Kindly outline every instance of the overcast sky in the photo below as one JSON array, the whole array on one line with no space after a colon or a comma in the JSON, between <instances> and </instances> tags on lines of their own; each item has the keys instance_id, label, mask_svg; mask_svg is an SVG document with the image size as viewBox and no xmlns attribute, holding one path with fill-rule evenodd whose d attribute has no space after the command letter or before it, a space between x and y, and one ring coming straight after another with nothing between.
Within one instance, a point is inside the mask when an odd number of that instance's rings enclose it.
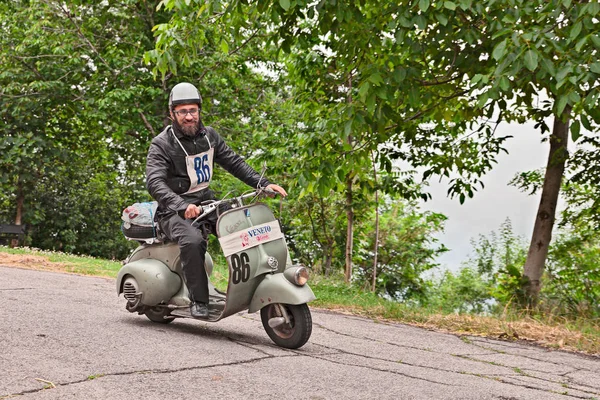
<instances>
[{"instance_id":1,"label":"overcast sky","mask_svg":"<svg viewBox=\"0 0 600 400\"><path fill-rule=\"evenodd\" d=\"M482 234L487 236L493 231L497 231L508 216L511 221L514 234L525 237L527 244L531 237L535 216L539 202L539 193L531 197L508 184L516 173L545 167L549 149L549 142L541 143L541 135L539 130L534 130L533 123L521 125L515 124L503 124L498 127L497 134L501 136L508 135L515 136L505 142L509 154L502 153L498 158L498 162L492 171L483 178L485 188L476 192L473 198L467 198L463 205L459 203L458 198L450 199L446 197L447 185L434 183L430 187L433 199L422 204L422 209L440 212L447 216L444 234L437 237L451 250L438 259L442 266L456 271L472 251L470 240Z\"/></svg>"}]
</instances>

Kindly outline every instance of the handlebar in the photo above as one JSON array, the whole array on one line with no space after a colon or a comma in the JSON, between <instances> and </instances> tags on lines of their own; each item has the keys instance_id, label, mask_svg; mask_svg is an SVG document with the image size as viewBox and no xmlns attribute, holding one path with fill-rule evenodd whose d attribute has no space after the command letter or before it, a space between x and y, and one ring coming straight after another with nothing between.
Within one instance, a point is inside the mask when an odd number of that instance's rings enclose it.
<instances>
[{"instance_id":1,"label":"handlebar","mask_svg":"<svg viewBox=\"0 0 600 400\"><path fill-rule=\"evenodd\" d=\"M240 207L244 205L244 200L250 198L257 198L261 196L268 195L275 195L279 193L270 189L260 187L255 190L241 195L230 198L225 198L221 200L213 201L207 204L201 204L202 212L192 223L192 225L205 218L212 213L216 211L221 204L230 204L234 208Z\"/></svg>"}]
</instances>

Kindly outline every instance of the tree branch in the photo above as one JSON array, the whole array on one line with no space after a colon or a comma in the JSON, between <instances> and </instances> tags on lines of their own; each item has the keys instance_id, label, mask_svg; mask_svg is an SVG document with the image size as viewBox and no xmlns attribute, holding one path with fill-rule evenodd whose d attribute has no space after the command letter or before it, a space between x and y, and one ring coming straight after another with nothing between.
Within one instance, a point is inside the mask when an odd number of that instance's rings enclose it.
<instances>
[{"instance_id":1,"label":"tree branch","mask_svg":"<svg viewBox=\"0 0 600 400\"><path fill-rule=\"evenodd\" d=\"M142 139L140 135L136 132L132 131L128 131L127 130L126 135L136 138L137 140L141 140Z\"/></svg>"},{"instance_id":2,"label":"tree branch","mask_svg":"<svg viewBox=\"0 0 600 400\"><path fill-rule=\"evenodd\" d=\"M116 72L101 55L95 47L87 38L83 33L80 28L74 20L73 15L70 11L66 9L64 3L59 5L59 7L62 11L64 15L68 18L75 27L80 37L85 41L88 46L96 55L101 62L114 74L116 74Z\"/></svg>"},{"instance_id":3,"label":"tree branch","mask_svg":"<svg viewBox=\"0 0 600 400\"><path fill-rule=\"evenodd\" d=\"M259 30L257 28L252 34L249 38L248 38L236 48L228 53L228 56L235 54L244 47L253 39L257 36ZM221 63L221 61L217 62L212 68L207 68L202 74L198 80L202 81L204 77L208 72L217 68Z\"/></svg>"},{"instance_id":4,"label":"tree branch","mask_svg":"<svg viewBox=\"0 0 600 400\"><path fill-rule=\"evenodd\" d=\"M151 132L153 136L156 136L156 132L152 126L147 119L145 115L142 111L139 111L139 114L143 121L146 128ZM139 107L139 106L136 102L136 107L140 108Z\"/></svg>"}]
</instances>

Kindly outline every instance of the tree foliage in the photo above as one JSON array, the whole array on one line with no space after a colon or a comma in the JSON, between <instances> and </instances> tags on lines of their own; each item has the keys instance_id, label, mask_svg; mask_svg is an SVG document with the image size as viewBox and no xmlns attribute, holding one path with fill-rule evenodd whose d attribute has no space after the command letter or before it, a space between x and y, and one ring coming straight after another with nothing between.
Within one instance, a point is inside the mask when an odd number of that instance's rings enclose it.
<instances>
[{"instance_id":1,"label":"tree foliage","mask_svg":"<svg viewBox=\"0 0 600 400\"><path fill-rule=\"evenodd\" d=\"M545 308L551 310L556 314L570 316L580 316L586 318L600 318L600 288L598 284L600 277L600 243L595 229L580 224L571 230L565 230L560 234L550 250L547 277L547 284L542 293Z\"/></svg>"},{"instance_id":2,"label":"tree foliage","mask_svg":"<svg viewBox=\"0 0 600 400\"><path fill-rule=\"evenodd\" d=\"M424 274L438 266L437 257L448 250L444 245L439 245L435 235L443 231L443 225L446 217L439 213L421 212L415 204L398 201L390 201L381 208L378 248L377 266L376 291L388 297L407 302L411 301L416 302L425 300L429 284ZM374 219L371 212L369 217L363 220L359 227L357 259L358 268L355 280L363 286L368 287L372 279L375 242L375 230L372 223Z\"/></svg>"},{"instance_id":3,"label":"tree foliage","mask_svg":"<svg viewBox=\"0 0 600 400\"><path fill-rule=\"evenodd\" d=\"M94 218L111 214L115 217L140 191L143 180L142 165L147 144L164 112L156 113L155 97L165 92L147 71L142 62L142 55L153 43L153 5L129 0L115 5L104 2L93 5L83 2L14 1L0 3L2 49L0 59L3 67L0 72L2 133L0 137L3 203L11 206L2 210L3 219L27 223L31 226L30 235L33 245L108 256L123 256L126 244L123 238L114 234L118 231L118 219L109 218L116 223L100 225L104 220Z\"/></svg>"},{"instance_id":4,"label":"tree foliage","mask_svg":"<svg viewBox=\"0 0 600 400\"><path fill-rule=\"evenodd\" d=\"M169 88L180 80L196 84L204 95L203 119L257 170L266 162L268 177L288 188L292 199L282 205L281 219L295 258L331 275L342 269L344 255L358 267L356 282L369 282L376 242L372 219L377 206L382 213L377 290L398 299L420 298L428 290L422 274L435 266L434 257L442 250L429 237L442 228L442 216L419 213L398 199L429 198L425 182L433 178L447 178L449 195L463 202L483 186L482 176L492 168L508 137L498 135L495 128L500 121L535 121L542 134L549 134L554 147L545 176L523 175L544 190L544 199L557 197L565 162L571 179L565 192L577 211L566 215L571 226L598 226L598 91L600 37L596 25L600 7L597 1L549 0L358 1L254 0L184 0L103 2L20 0L0 3L0 211L3 220L28 223L33 245L120 258L129 247L118 231L120 210L130 203L148 198L144 186L144 164L148 143L169 121L165 112ZM477 263L460 275L446 275L446 294L455 289L476 299L465 308L478 311L482 296L481 283L493 286L489 296L511 302L526 277L536 277L521 269L523 255L518 242L511 242L510 227L497 238L478 242ZM589 237L560 239L555 250L549 246L555 210L552 201L540 208L546 234L531 241L551 249L550 288L555 294L581 270L594 277L592 249L581 260L560 243L595 248ZM220 170L213 188L219 193L245 188ZM590 302L582 287L568 286L579 307ZM583 144L571 158L565 149L569 134L572 141ZM374 201L373 193L385 194L392 202L383 207ZM546 255L531 265L540 273ZM553 131L547 122L554 117Z\"/></svg>"}]
</instances>

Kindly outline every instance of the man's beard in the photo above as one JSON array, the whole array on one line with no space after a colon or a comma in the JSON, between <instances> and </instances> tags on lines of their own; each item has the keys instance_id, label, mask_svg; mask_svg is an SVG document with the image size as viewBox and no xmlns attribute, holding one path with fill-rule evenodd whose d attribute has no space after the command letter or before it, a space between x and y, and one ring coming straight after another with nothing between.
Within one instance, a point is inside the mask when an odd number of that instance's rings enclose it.
<instances>
[{"instance_id":1,"label":"man's beard","mask_svg":"<svg viewBox=\"0 0 600 400\"><path fill-rule=\"evenodd\" d=\"M202 126L200 120L196 121L193 125L189 125L189 124L184 126L182 125L175 119L173 122L174 127L185 135L190 137L194 137L199 133L200 133Z\"/></svg>"}]
</instances>

